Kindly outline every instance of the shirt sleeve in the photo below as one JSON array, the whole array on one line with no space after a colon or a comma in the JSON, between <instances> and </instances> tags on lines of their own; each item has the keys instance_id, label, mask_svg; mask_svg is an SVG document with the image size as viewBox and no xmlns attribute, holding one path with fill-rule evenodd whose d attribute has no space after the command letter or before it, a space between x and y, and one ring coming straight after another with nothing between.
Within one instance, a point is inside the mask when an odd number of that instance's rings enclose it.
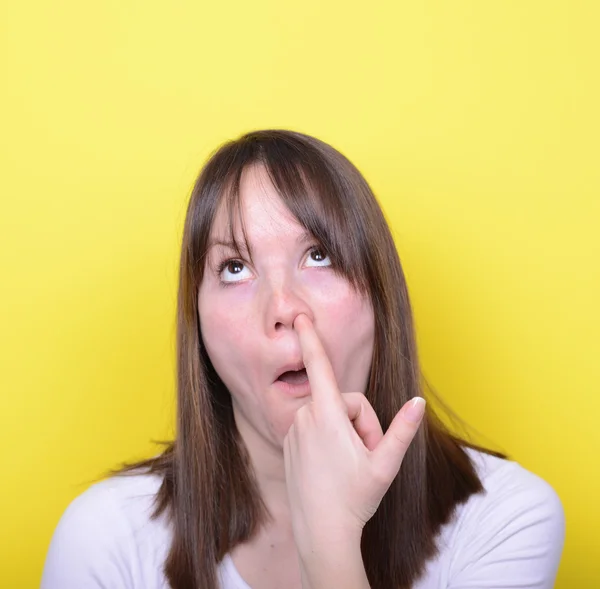
<instances>
[{"instance_id":1,"label":"shirt sleeve","mask_svg":"<svg viewBox=\"0 0 600 589\"><path fill-rule=\"evenodd\" d=\"M477 508L470 514L468 523L460 535L467 539L457 552L457 556L448 589L553 589L564 543L565 531L565 518L562 503L553 488L541 478L513 463L495 475Z\"/></svg>"},{"instance_id":2,"label":"shirt sleeve","mask_svg":"<svg viewBox=\"0 0 600 589\"><path fill-rule=\"evenodd\" d=\"M98 483L73 500L62 516L53 534L45 562L40 589L112 589L117 587L125 589L133 589L133 582L131 572L132 539L109 485Z\"/></svg>"}]
</instances>

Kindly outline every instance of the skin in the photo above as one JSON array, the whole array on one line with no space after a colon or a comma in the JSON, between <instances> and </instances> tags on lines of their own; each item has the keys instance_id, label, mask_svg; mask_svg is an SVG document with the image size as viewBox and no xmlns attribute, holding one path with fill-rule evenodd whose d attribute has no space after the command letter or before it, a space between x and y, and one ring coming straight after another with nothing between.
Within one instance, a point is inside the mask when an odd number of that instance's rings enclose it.
<instances>
[{"instance_id":1,"label":"skin","mask_svg":"<svg viewBox=\"0 0 600 589\"><path fill-rule=\"evenodd\" d=\"M243 220L254 263L238 257L232 248L218 243L229 241L226 210L219 210L213 224L206 271L198 293L199 317L203 340L212 363L231 394L236 425L248 449L261 493L273 520L254 538L232 552L234 564L247 583L258 589L283 586L313 589L335 586L368 588L360 553L360 533L398 471L403 456L421 421L406 421L403 408L384 437L373 410L362 393L366 390L373 350L374 321L371 303L352 288L348 281L333 270L325 253L282 204L262 167L256 166L244 170L240 188ZM310 383L304 396L291 396L274 382L283 366L304 362ZM220 272L219 265L229 260L229 264ZM240 227L234 230L242 243Z\"/></svg>"}]
</instances>

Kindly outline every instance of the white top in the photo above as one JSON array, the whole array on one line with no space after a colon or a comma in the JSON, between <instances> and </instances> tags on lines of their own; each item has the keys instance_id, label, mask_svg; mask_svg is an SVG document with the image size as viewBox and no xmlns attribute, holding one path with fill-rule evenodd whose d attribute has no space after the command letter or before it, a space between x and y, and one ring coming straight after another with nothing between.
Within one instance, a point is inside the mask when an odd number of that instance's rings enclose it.
<instances>
[{"instance_id":1,"label":"white top","mask_svg":"<svg viewBox=\"0 0 600 589\"><path fill-rule=\"evenodd\" d=\"M553 587L564 542L565 528L564 512L560 499L549 484L517 463L468 449L474 460L487 493L472 495L466 503L458 507L451 521L441 529L439 537L440 554L428 563L426 572L412 589L498 589L510 587L548 589ZM170 546L171 534L165 515L151 521L152 502L161 480L155 475L142 474L110 478L95 484L71 502L60 520L52 538L43 573L41 589L169 589L162 568ZM222 589L251 589L236 570L228 555L219 565L218 571Z\"/></svg>"}]
</instances>

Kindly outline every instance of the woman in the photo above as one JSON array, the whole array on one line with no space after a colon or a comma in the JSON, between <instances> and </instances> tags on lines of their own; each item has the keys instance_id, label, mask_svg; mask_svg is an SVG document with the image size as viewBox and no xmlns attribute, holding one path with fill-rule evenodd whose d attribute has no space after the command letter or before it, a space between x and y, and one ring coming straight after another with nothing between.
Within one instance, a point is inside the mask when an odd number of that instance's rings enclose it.
<instances>
[{"instance_id":1,"label":"woman","mask_svg":"<svg viewBox=\"0 0 600 589\"><path fill-rule=\"evenodd\" d=\"M56 529L48 554L42 582L43 589L119 587L153 589L297 589L404 589L521 587L552 588L564 541L564 516L560 501L550 485L504 456L473 445L449 433L422 398L421 377L407 287L389 228L370 188L355 166L329 145L300 133L273 130L249 133L221 147L208 161L196 182L187 211L181 255L177 339L178 395L176 440L159 456L132 466L88 489L69 506Z\"/></svg>"}]
</instances>

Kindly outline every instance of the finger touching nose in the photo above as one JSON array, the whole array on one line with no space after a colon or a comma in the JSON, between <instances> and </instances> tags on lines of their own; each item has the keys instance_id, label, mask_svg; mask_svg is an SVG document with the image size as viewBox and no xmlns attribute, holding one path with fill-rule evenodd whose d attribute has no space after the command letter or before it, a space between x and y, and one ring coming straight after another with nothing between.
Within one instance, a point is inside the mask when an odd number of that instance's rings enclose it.
<instances>
[{"instance_id":1,"label":"finger touching nose","mask_svg":"<svg viewBox=\"0 0 600 589\"><path fill-rule=\"evenodd\" d=\"M293 330L293 325L296 318L299 314L306 314L310 319L314 321L314 317L309 303L303 293L289 287L271 289L267 296L265 313L266 329L267 333L271 336L275 336L283 330Z\"/></svg>"}]
</instances>

